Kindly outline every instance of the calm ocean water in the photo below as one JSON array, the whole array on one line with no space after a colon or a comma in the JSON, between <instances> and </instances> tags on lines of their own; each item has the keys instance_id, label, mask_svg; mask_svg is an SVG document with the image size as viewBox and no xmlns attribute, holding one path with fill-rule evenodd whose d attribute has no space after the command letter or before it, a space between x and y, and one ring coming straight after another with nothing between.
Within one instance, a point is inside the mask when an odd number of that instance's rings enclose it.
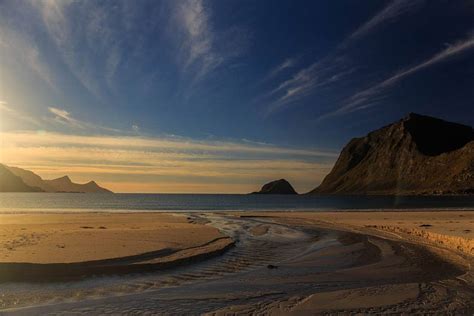
<instances>
[{"instance_id":1,"label":"calm ocean water","mask_svg":"<svg viewBox=\"0 0 474 316\"><path fill-rule=\"evenodd\" d=\"M394 197L380 196L328 196L324 197L318 196L255 195L205 194L85 194L63 193L0 193L0 212L37 211L118 211L217 211L221 210L232 211L271 210L312 210L317 211L343 209L383 209L426 208L439 209L443 208L462 209L474 209L474 196L425 197L419 196Z\"/></svg>"}]
</instances>

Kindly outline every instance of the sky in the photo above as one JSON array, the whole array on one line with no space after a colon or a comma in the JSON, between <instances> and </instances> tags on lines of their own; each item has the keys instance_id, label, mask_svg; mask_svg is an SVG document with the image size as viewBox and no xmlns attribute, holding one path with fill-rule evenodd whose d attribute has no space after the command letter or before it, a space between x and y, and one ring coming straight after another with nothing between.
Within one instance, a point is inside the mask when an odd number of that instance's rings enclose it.
<instances>
[{"instance_id":1,"label":"sky","mask_svg":"<svg viewBox=\"0 0 474 316\"><path fill-rule=\"evenodd\" d=\"M265 182L281 178L289 180L299 192L306 192L317 186L331 169L344 145L350 140L415 112L474 126L474 0L319 1L243 0L104 0L100 1L0 0L0 162L32 170L47 179L68 175L76 182L94 181L117 192L244 193L257 190Z\"/></svg>"}]
</instances>

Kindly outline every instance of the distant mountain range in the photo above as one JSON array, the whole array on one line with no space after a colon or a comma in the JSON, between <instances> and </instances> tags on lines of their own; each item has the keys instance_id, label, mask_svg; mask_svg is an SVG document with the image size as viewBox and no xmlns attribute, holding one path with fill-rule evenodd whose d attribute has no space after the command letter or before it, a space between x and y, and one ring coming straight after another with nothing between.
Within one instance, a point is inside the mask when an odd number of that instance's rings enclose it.
<instances>
[{"instance_id":1,"label":"distant mountain range","mask_svg":"<svg viewBox=\"0 0 474 316\"><path fill-rule=\"evenodd\" d=\"M446 194L474 194L474 131L472 127L454 123L431 117L412 113L399 121L370 133L366 137L352 139L344 148L331 172L327 175L319 187L310 192L310 194L361 194L414 195L425 194L429 195Z\"/></svg>"},{"instance_id":2,"label":"distant mountain range","mask_svg":"<svg viewBox=\"0 0 474 316\"><path fill-rule=\"evenodd\" d=\"M15 167L11 167L0 163L0 192L53 192L86 193L113 193L111 191L99 186L96 182L92 181L85 184L80 184L72 182L68 176L66 176L51 180L45 180L31 171Z\"/></svg>"}]
</instances>

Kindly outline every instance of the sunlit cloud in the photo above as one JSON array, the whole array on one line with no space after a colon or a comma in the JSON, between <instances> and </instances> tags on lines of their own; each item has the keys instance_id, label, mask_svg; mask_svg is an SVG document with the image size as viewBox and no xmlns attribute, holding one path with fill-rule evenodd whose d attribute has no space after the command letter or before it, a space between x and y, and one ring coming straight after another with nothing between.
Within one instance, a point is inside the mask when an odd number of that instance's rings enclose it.
<instances>
[{"instance_id":1,"label":"sunlit cloud","mask_svg":"<svg viewBox=\"0 0 474 316\"><path fill-rule=\"evenodd\" d=\"M322 157L333 158L337 157L337 153L333 151L327 151L293 148L279 147L270 145L241 143L220 141L202 141L176 137L161 138L157 137L119 136L91 136L73 135L43 132L42 133L28 132L11 132L9 133L2 133L3 137L7 138L16 143L35 145L36 144L43 144L46 146L58 145L65 146L72 145L85 147L93 145L95 147L104 147L112 149L123 147L144 149L153 148L163 150L189 150L216 152L241 152L245 153L291 155L296 155L314 157Z\"/></svg>"},{"instance_id":2,"label":"sunlit cloud","mask_svg":"<svg viewBox=\"0 0 474 316\"><path fill-rule=\"evenodd\" d=\"M64 110L52 107L47 108L51 113L55 115L55 119L60 122L63 123L71 124L77 127L83 128L84 126L77 120L71 117L69 112L68 112Z\"/></svg>"},{"instance_id":3,"label":"sunlit cloud","mask_svg":"<svg viewBox=\"0 0 474 316\"><path fill-rule=\"evenodd\" d=\"M85 182L92 178L100 183L110 184L117 191L132 191L140 181L149 182L147 187L152 191L160 188L165 192L177 192L178 185L174 190L166 189L166 182L176 183L181 181L198 192L208 192L209 187L214 187L213 192L238 192L243 193L254 189L265 181L283 177L287 178L294 183L296 187L303 191L308 190L315 186L330 169L335 158L335 154L308 150L226 142L202 142L184 139L164 139L137 137L114 137L69 135L53 133L13 132L0 134L2 140L1 157L3 163L31 169L46 178L52 178L67 174L77 181Z\"/></svg>"},{"instance_id":4,"label":"sunlit cloud","mask_svg":"<svg viewBox=\"0 0 474 316\"><path fill-rule=\"evenodd\" d=\"M2 119L1 121L2 116L1 115L7 116L15 120L16 121L20 121L29 123L36 127L41 126L41 122L38 120L32 117L28 114L21 112L8 105L9 104L5 101L0 101L0 132L2 129Z\"/></svg>"},{"instance_id":5,"label":"sunlit cloud","mask_svg":"<svg viewBox=\"0 0 474 316\"><path fill-rule=\"evenodd\" d=\"M49 37L55 45L60 57L71 73L88 92L99 100L105 100L110 92L114 89L113 81L116 70L121 61L121 56L117 46L116 33L108 18L108 11L94 2L84 2L49 0L47 1L33 1L32 5L39 12ZM95 61L96 56L101 56L105 62L98 68ZM80 26L73 17L77 15L81 15ZM84 47L93 53L84 53ZM98 75L98 71L103 72Z\"/></svg>"},{"instance_id":6,"label":"sunlit cloud","mask_svg":"<svg viewBox=\"0 0 474 316\"><path fill-rule=\"evenodd\" d=\"M31 71L46 83L55 91L58 91L58 89L53 72L45 61L44 55L42 55L35 42L35 39L27 34L16 31L0 24L0 48L1 50L0 55L3 58L10 58L17 61L22 65L26 65Z\"/></svg>"},{"instance_id":7,"label":"sunlit cloud","mask_svg":"<svg viewBox=\"0 0 474 316\"><path fill-rule=\"evenodd\" d=\"M71 128L87 129L87 132L90 133L96 131L103 131L115 133L123 133L124 131L117 129L95 124L88 122L79 120L72 117L71 113L63 109L58 108L54 107L48 107L49 112L54 115L53 121L67 126L67 127Z\"/></svg>"},{"instance_id":8,"label":"sunlit cloud","mask_svg":"<svg viewBox=\"0 0 474 316\"><path fill-rule=\"evenodd\" d=\"M10 108L7 106L7 102L5 101L0 101L0 110L10 113L14 113L14 111Z\"/></svg>"}]
</instances>

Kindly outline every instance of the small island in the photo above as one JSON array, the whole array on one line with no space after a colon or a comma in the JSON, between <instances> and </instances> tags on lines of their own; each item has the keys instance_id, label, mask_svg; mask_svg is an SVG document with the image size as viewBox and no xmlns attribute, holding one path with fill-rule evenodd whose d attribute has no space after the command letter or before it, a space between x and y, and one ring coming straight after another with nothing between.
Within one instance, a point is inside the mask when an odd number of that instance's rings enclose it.
<instances>
[{"instance_id":1,"label":"small island","mask_svg":"<svg viewBox=\"0 0 474 316\"><path fill-rule=\"evenodd\" d=\"M260 191L254 192L250 194L271 194L292 195L296 195L298 194L287 180L284 179L280 179L264 184Z\"/></svg>"}]
</instances>

